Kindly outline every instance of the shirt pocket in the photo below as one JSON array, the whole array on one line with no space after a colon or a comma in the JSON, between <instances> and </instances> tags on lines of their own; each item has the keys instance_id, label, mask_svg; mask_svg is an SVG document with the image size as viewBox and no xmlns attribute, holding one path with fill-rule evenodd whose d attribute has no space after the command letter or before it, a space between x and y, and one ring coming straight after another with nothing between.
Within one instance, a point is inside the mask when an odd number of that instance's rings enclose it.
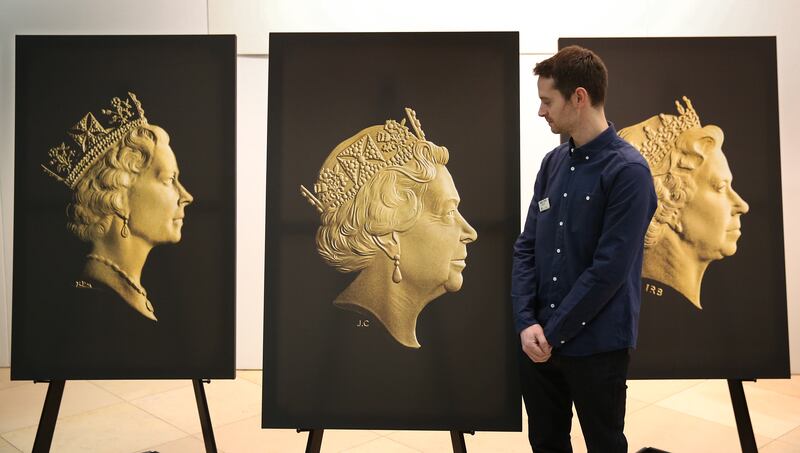
<instances>
[{"instance_id":1,"label":"shirt pocket","mask_svg":"<svg viewBox=\"0 0 800 453\"><path fill-rule=\"evenodd\" d=\"M570 204L568 210L568 217L567 221L569 231L575 233L580 233L581 237L586 239L595 244L599 237L602 226L605 209L605 197L602 191L594 191L592 192L578 192Z\"/></svg>"}]
</instances>

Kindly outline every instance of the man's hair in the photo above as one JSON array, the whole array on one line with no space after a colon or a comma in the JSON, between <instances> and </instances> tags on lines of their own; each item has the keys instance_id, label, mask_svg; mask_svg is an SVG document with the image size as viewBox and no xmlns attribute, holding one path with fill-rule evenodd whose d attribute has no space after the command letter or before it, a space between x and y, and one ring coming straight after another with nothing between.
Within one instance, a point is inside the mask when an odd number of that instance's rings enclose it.
<instances>
[{"instance_id":1,"label":"man's hair","mask_svg":"<svg viewBox=\"0 0 800 453\"><path fill-rule=\"evenodd\" d=\"M608 73L605 65L597 54L583 47L572 45L562 49L553 56L536 64L534 71L535 75L553 79L555 88L562 94L565 99L569 100L573 92L579 87L583 87L588 92L593 106L604 105L608 81Z\"/></svg>"}]
</instances>

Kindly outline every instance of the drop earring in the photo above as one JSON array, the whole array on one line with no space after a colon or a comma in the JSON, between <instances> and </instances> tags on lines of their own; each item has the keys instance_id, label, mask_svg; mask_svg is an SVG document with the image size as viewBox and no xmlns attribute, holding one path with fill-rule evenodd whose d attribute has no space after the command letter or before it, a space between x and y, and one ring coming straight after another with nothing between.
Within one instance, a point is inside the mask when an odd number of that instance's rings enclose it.
<instances>
[{"instance_id":1,"label":"drop earring","mask_svg":"<svg viewBox=\"0 0 800 453\"><path fill-rule=\"evenodd\" d=\"M130 233L128 225L128 218L126 217L122 217L124 222L120 232L121 236L121 237L126 238L130 235Z\"/></svg>"},{"instance_id":2,"label":"drop earring","mask_svg":"<svg viewBox=\"0 0 800 453\"><path fill-rule=\"evenodd\" d=\"M394 266L395 266L392 277L392 281L395 283L399 283L402 279L402 275L400 269L400 256L399 254L394 256Z\"/></svg>"}]
</instances>

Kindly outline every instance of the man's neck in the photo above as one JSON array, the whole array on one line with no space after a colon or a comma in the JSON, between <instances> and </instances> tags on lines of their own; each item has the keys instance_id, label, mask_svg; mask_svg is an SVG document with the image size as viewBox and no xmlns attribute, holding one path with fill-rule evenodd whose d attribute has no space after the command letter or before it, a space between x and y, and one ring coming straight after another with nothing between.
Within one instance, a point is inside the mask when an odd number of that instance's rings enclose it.
<instances>
[{"instance_id":1,"label":"man's neck","mask_svg":"<svg viewBox=\"0 0 800 453\"><path fill-rule=\"evenodd\" d=\"M579 123L575 129L570 135L577 148L590 142L607 129L608 125L603 108L598 109L589 109Z\"/></svg>"}]
</instances>

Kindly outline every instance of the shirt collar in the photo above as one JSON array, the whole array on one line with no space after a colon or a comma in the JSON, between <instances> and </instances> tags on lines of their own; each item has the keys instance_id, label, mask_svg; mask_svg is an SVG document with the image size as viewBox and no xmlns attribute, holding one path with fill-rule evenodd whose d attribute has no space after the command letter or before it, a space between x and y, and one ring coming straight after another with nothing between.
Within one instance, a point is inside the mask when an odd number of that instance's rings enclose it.
<instances>
[{"instance_id":1,"label":"shirt collar","mask_svg":"<svg viewBox=\"0 0 800 453\"><path fill-rule=\"evenodd\" d=\"M586 156L591 156L600 151L606 148L609 143L617 136L617 133L613 123L607 121L608 127L596 137L589 142L580 147L576 147L574 141L570 136L569 141L569 146L571 157L576 158Z\"/></svg>"}]
</instances>

